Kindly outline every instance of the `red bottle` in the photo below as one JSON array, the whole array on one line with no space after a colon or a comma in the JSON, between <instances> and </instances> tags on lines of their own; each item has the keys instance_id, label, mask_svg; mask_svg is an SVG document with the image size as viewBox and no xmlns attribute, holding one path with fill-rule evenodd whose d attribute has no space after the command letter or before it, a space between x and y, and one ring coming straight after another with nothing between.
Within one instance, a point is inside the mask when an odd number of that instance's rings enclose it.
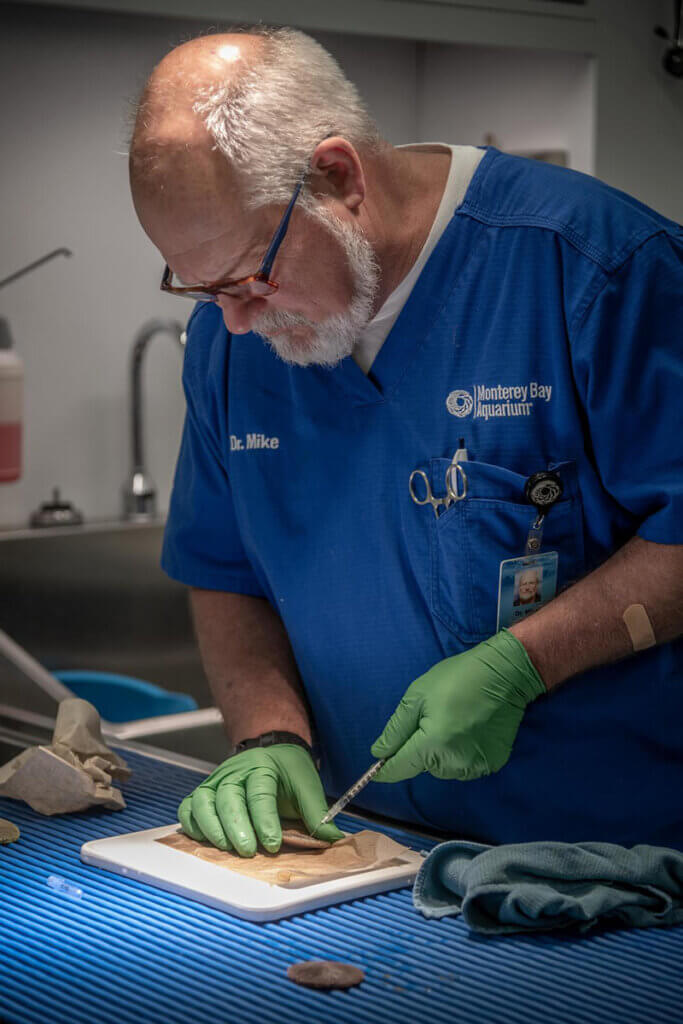
<instances>
[{"instance_id":1,"label":"red bottle","mask_svg":"<svg viewBox=\"0 0 683 1024\"><path fill-rule=\"evenodd\" d=\"M22 418L23 396L23 362L13 349L11 336L6 321L0 319L0 483L14 482L20 478L22 467Z\"/></svg>"}]
</instances>

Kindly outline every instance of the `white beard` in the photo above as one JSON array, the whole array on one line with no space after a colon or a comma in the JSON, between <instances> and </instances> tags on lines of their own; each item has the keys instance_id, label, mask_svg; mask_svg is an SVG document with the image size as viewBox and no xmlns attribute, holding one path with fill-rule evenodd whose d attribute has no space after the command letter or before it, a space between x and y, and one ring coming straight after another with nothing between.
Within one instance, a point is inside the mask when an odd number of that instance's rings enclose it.
<instances>
[{"instance_id":1,"label":"white beard","mask_svg":"<svg viewBox=\"0 0 683 1024\"><path fill-rule=\"evenodd\" d=\"M360 334L370 321L379 281L379 270L373 249L361 231L330 213L324 207L318 207L308 214L319 220L340 244L348 262L353 282L353 296L347 310L332 315L317 323L301 315L275 310L263 313L252 322L251 329L262 337L285 362L302 366L313 364L334 367L352 352ZM298 327L306 328L311 332L304 342L280 331Z\"/></svg>"}]
</instances>

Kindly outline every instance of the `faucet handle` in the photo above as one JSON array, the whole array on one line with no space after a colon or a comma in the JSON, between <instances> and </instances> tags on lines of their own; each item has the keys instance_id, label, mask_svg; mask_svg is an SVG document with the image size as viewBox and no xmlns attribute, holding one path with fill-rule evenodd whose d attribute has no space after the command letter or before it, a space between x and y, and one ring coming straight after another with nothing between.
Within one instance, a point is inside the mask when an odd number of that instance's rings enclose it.
<instances>
[{"instance_id":1,"label":"faucet handle","mask_svg":"<svg viewBox=\"0 0 683 1024\"><path fill-rule=\"evenodd\" d=\"M156 496L156 491L154 483L150 475L145 470L135 467L123 489L124 507L124 519L134 521L148 521L157 517Z\"/></svg>"},{"instance_id":2,"label":"faucet handle","mask_svg":"<svg viewBox=\"0 0 683 1024\"><path fill-rule=\"evenodd\" d=\"M35 528L40 528L58 526L75 526L83 524L83 515L72 503L61 498L60 489L55 487L52 493L52 500L42 503L38 509L33 512L30 518L30 527Z\"/></svg>"}]
</instances>

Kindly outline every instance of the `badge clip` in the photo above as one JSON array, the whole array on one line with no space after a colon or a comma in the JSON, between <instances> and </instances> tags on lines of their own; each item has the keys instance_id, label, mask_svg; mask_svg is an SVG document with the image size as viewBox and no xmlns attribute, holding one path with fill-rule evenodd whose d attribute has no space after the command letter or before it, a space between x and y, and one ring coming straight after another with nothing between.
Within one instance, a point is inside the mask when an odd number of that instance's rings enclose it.
<instances>
[{"instance_id":1,"label":"badge clip","mask_svg":"<svg viewBox=\"0 0 683 1024\"><path fill-rule=\"evenodd\" d=\"M543 527L545 518L556 502L563 496L564 488L561 479L558 474L551 471L541 471L530 476L525 483L524 492L527 499L534 507L536 511L536 516L528 532L525 549L525 554L530 555L538 553L542 547Z\"/></svg>"}]
</instances>

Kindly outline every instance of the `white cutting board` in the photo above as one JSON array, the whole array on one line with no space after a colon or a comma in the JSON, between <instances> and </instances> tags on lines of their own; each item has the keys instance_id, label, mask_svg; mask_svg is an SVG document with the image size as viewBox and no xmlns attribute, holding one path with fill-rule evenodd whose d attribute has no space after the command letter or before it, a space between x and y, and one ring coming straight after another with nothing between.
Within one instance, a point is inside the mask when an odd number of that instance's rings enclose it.
<instances>
[{"instance_id":1,"label":"white cutting board","mask_svg":"<svg viewBox=\"0 0 683 1024\"><path fill-rule=\"evenodd\" d=\"M180 831L176 824L88 842L81 847L80 856L85 863L117 873L187 897L248 920L269 921L349 900L411 885L424 858L416 851L406 851L404 863L298 888L287 888L271 884L230 871L156 842L156 840Z\"/></svg>"}]
</instances>

